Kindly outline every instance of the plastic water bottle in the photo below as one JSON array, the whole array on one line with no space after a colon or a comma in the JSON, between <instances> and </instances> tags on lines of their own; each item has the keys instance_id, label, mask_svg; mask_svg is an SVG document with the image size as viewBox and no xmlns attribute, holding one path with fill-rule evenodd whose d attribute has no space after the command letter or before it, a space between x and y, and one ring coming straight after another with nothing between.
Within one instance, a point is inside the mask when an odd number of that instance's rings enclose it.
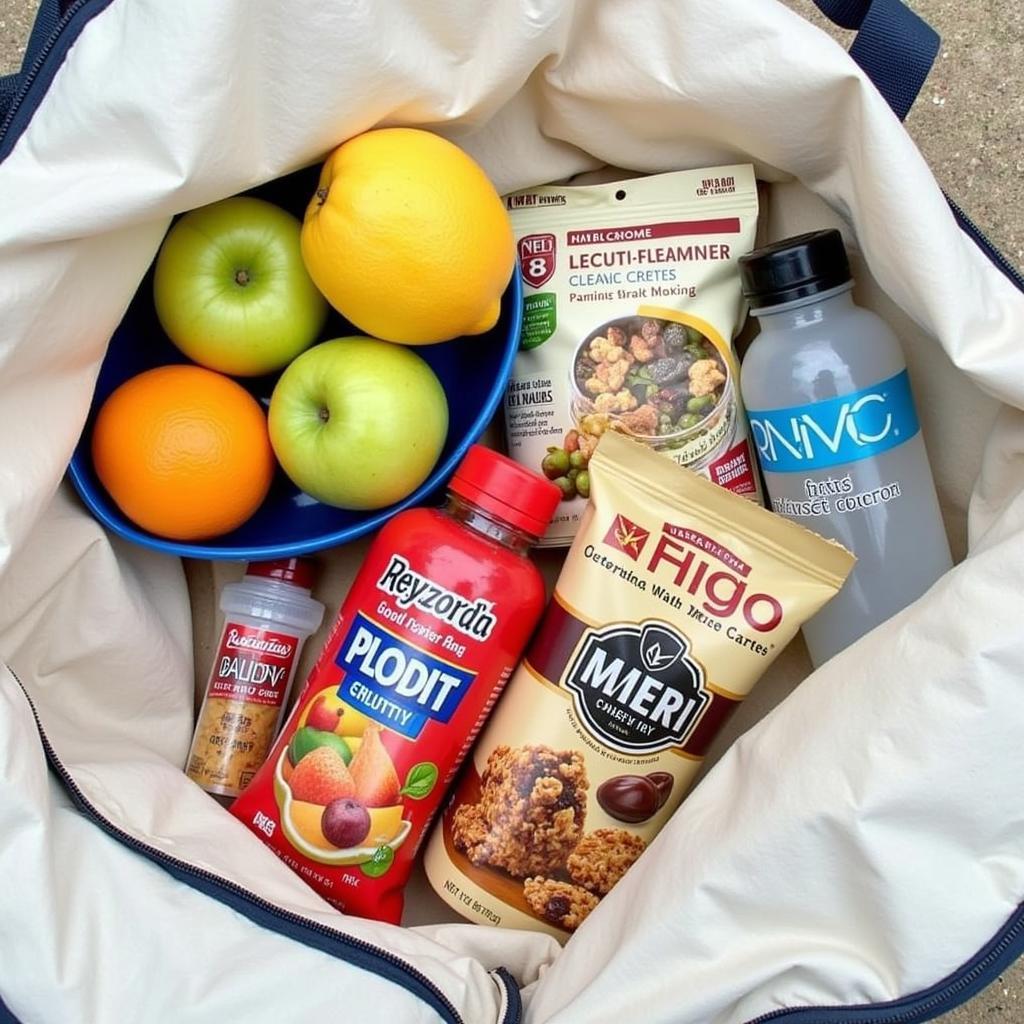
<instances>
[{"instance_id":1,"label":"plastic water bottle","mask_svg":"<svg viewBox=\"0 0 1024 1024\"><path fill-rule=\"evenodd\" d=\"M741 388L772 509L853 550L858 562L839 594L803 627L812 662L817 666L924 593L953 564L898 339L879 316L852 303L849 262L838 230L825 230L795 237L752 252L740 260L744 292L762 329L743 358Z\"/></svg>"}]
</instances>

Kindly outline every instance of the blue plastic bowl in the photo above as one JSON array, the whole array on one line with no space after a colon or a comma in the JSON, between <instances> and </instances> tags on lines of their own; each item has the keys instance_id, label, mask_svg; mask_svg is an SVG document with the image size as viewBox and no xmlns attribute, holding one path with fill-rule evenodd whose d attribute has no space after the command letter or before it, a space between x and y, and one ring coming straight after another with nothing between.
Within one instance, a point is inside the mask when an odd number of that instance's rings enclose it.
<instances>
[{"instance_id":1,"label":"blue plastic bowl","mask_svg":"<svg viewBox=\"0 0 1024 1024\"><path fill-rule=\"evenodd\" d=\"M519 341L522 311L522 286L517 270L503 297L499 323L486 335L416 348L441 380L449 401L449 433L442 454L430 477L402 502L373 512L347 511L319 503L299 491L279 469L266 500L249 520L234 531L200 544L167 540L139 528L120 511L96 476L91 457L91 433L96 412L114 389L134 375L161 365L189 362L162 332L152 302L152 267L112 338L99 375L89 418L69 466L70 478L87 507L106 528L132 542L181 557L218 560L264 560L309 553L340 545L374 530L401 509L435 499L471 444L480 437L498 408L507 385ZM282 206L301 218L306 202L316 188L317 171L314 167L279 180L250 193ZM266 406L277 376L254 379L235 378ZM361 333L332 311L320 340Z\"/></svg>"}]
</instances>

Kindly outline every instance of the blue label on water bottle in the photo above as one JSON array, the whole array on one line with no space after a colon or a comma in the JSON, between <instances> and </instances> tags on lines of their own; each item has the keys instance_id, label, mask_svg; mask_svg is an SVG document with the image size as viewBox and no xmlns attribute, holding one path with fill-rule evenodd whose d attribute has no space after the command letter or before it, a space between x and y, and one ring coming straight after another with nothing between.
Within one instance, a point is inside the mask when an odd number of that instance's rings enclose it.
<instances>
[{"instance_id":1,"label":"blue label on water bottle","mask_svg":"<svg viewBox=\"0 0 1024 1024\"><path fill-rule=\"evenodd\" d=\"M828 468L876 456L913 438L919 430L907 371L905 370L871 387L838 397L804 405L767 411L748 410L751 433L763 469L768 472L794 472Z\"/></svg>"}]
</instances>

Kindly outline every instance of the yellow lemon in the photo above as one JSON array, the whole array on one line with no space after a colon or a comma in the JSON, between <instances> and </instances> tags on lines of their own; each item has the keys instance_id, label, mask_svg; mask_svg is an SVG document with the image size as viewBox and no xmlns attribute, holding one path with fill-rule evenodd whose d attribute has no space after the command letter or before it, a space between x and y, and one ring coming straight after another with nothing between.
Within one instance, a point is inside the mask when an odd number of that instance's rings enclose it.
<instances>
[{"instance_id":1,"label":"yellow lemon","mask_svg":"<svg viewBox=\"0 0 1024 1024\"><path fill-rule=\"evenodd\" d=\"M511 276L515 258L514 235L501 199L482 169L457 146L432 133L417 129L383 128L359 135L342 144L328 158L320 175L319 186L306 211L301 237L302 255L312 279L331 304L361 331L394 342L418 346L488 331L498 320L501 296Z\"/></svg>"}]
</instances>

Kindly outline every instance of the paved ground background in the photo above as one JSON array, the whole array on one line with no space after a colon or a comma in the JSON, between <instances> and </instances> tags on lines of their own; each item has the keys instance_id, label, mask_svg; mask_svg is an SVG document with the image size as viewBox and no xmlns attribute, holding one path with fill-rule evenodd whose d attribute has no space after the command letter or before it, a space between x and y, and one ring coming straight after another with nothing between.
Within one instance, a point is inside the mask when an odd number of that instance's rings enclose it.
<instances>
[{"instance_id":1,"label":"paved ground background","mask_svg":"<svg viewBox=\"0 0 1024 1024\"><path fill-rule=\"evenodd\" d=\"M1024 7L1016 0L912 0L912 7L936 27L943 39L940 57L906 123L942 185L1014 264L1024 270ZM940 1019L946 1024L1022 1024L1024 1020L1024 966L1019 964L967 1005ZM35 0L0 0L0 75L17 70L37 4ZM787 0L791 5L847 43L852 34L832 29L817 13L810 0Z\"/></svg>"},{"instance_id":2,"label":"paved ground background","mask_svg":"<svg viewBox=\"0 0 1024 1024\"><path fill-rule=\"evenodd\" d=\"M909 0L912 8L934 26L942 38L939 57L905 123L944 189L1018 268L1024 269L1024 5L1015 0ZM811 0L785 0L788 4L847 44L854 34L836 29L819 15Z\"/></svg>"}]
</instances>

